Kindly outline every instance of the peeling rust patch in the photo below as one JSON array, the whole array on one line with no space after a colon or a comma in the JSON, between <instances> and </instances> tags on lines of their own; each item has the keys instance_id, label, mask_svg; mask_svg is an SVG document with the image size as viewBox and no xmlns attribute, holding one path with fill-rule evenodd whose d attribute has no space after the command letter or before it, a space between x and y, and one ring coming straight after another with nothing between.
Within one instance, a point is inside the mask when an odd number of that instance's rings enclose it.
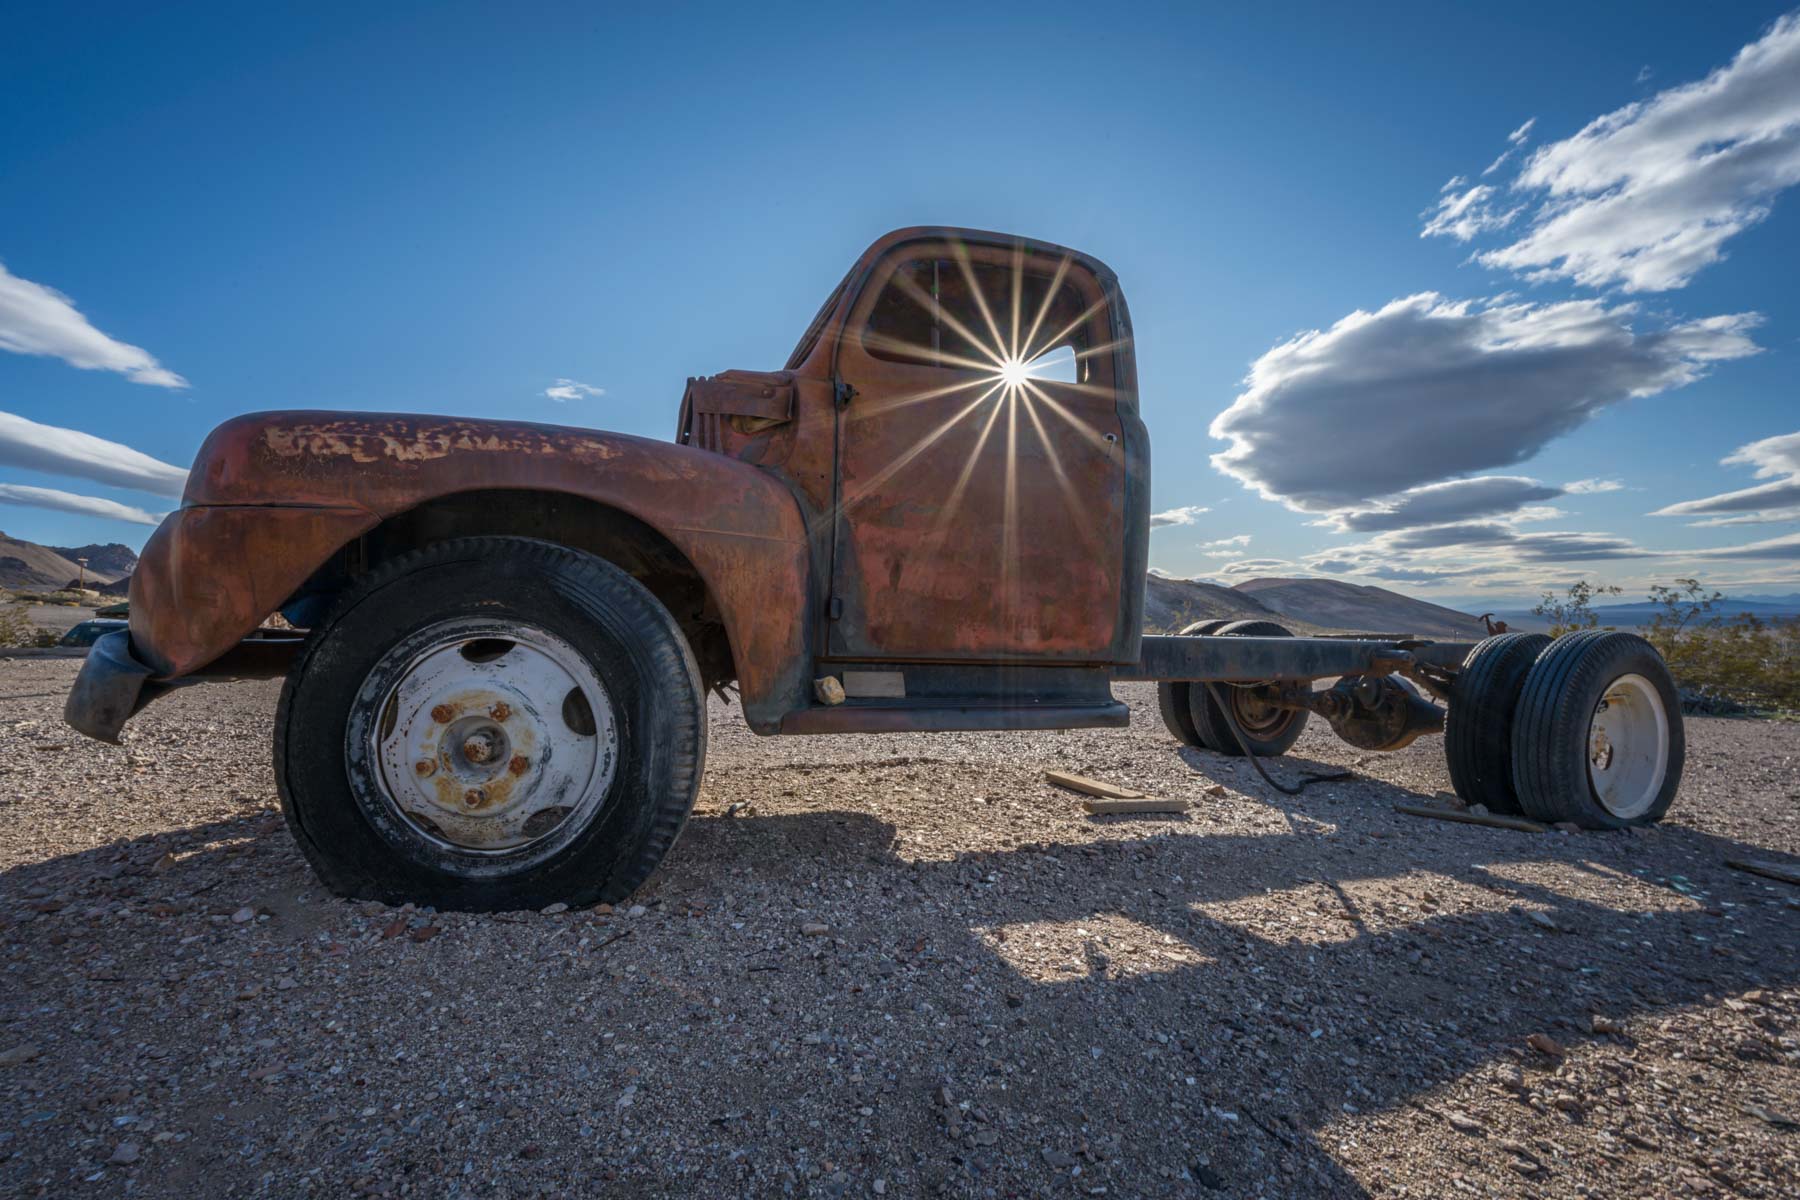
<instances>
[{"instance_id":1,"label":"peeling rust patch","mask_svg":"<svg viewBox=\"0 0 1800 1200\"><path fill-rule=\"evenodd\" d=\"M430 714L433 721L439 724L448 724L455 716L457 711L456 707L449 704L440 704L433 707Z\"/></svg>"},{"instance_id":2,"label":"peeling rust patch","mask_svg":"<svg viewBox=\"0 0 1800 1200\"><path fill-rule=\"evenodd\" d=\"M490 710L489 714L495 721L504 722L511 716L511 708L503 700L494 704Z\"/></svg>"},{"instance_id":3,"label":"peeling rust patch","mask_svg":"<svg viewBox=\"0 0 1800 1200\"><path fill-rule=\"evenodd\" d=\"M513 755L510 761L508 769L515 776L523 774L529 767L529 760L523 755Z\"/></svg>"}]
</instances>

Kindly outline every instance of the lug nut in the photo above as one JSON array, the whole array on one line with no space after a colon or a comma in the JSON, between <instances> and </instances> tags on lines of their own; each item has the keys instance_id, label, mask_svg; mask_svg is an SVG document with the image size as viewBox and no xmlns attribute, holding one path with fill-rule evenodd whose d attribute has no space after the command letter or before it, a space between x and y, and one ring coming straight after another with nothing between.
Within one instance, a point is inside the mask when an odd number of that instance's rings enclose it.
<instances>
[{"instance_id":1,"label":"lug nut","mask_svg":"<svg viewBox=\"0 0 1800 1200\"><path fill-rule=\"evenodd\" d=\"M465 792L464 801L466 807L473 808L481 807L486 801L487 797L484 788L471 788Z\"/></svg>"},{"instance_id":2,"label":"lug nut","mask_svg":"<svg viewBox=\"0 0 1800 1200\"><path fill-rule=\"evenodd\" d=\"M421 759L415 765L416 772L422 777L426 777L434 774L437 768L437 764L434 760L426 759Z\"/></svg>"},{"instance_id":3,"label":"lug nut","mask_svg":"<svg viewBox=\"0 0 1800 1200\"><path fill-rule=\"evenodd\" d=\"M455 710L450 704L439 704L432 709L430 714L434 722L441 724L447 724L455 715Z\"/></svg>"},{"instance_id":4,"label":"lug nut","mask_svg":"<svg viewBox=\"0 0 1800 1200\"><path fill-rule=\"evenodd\" d=\"M514 775L522 775L529 767L529 762L525 755L514 755L509 762L509 770Z\"/></svg>"},{"instance_id":5,"label":"lug nut","mask_svg":"<svg viewBox=\"0 0 1800 1200\"><path fill-rule=\"evenodd\" d=\"M511 709L504 701L495 703L490 710L490 716L496 721L504 722L509 718Z\"/></svg>"}]
</instances>

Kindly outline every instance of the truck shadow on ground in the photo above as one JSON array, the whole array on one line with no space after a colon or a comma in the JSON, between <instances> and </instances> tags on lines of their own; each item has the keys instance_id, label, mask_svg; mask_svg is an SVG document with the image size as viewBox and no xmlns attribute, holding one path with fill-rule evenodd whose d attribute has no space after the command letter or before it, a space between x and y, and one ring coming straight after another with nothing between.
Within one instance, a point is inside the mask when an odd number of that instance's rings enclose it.
<instances>
[{"instance_id":1,"label":"truck shadow on ground","mask_svg":"<svg viewBox=\"0 0 1800 1200\"><path fill-rule=\"evenodd\" d=\"M972 963L971 978L989 1004L1017 1002L1015 1021L1038 1034L995 1038L1029 1046L1033 1078L1011 1080L1009 1105L1087 1128L1120 1128L1135 1157L1185 1164L1162 1150L1179 1145L1201 1182L1234 1193L1266 1179L1277 1194L1368 1195L1333 1152L1360 1120L1397 1110L1428 1139L1462 1143L1459 1156L1516 1182L1496 1135L1454 1133L1434 1090L1472 1074L1492 1074L1505 1103L1523 1106L1559 1062L1526 1042L1544 1033L1571 1051L1593 1040L1631 1049L1629 1033L1594 1033L1596 1014L1613 1028L1757 988L1788 988L1800 980L1800 946L1767 888L1725 869L1723 860L1769 853L1676 825L1646 836L1544 835L1425 823L1404 833L1339 832L1368 801L1328 803L1275 796L1289 829L1244 837L1157 819L1160 836L1120 837L1121 819L1096 819L1106 837L909 860L889 824L860 813L695 820L673 874L698 881L733 861L778 888L794 875L887 871L892 925L843 934L882 941L903 971L930 960ZM1551 1110L1538 1098L1543 1121L1635 1133L1671 1152L1697 1140L1671 1104L1655 1122ZM1779 1044L1746 1022L1734 1036L1737 1065L1785 1063ZM1617 1162L1588 1161L1590 1182L1627 1169L1656 1169L1656 1155L1621 1141ZM954 1036L945 1058L975 1064L995 1059L993 1048ZM1597 901L1565 890L1574 876L1603 885L1617 900ZM971 1065L951 1084L978 1092L983 1076ZM1539 1182L1570 1167L1544 1151ZM1381 807L1412 794L1382 787ZM1042 951L1032 945L1045 930L1061 935ZM981 1151L958 1160L979 1176Z\"/></svg>"},{"instance_id":2,"label":"truck shadow on ground","mask_svg":"<svg viewBox=\"0 0 1800 1200\"><path fill-rule=\"evenodd\" d=\"M1091 836L929 857L909 853L892 824L864 812L824 809L770 816L696 816L665 869L639 897L665 913L706 902L722 920L736 896L767 896L788 912L822 895L846 902L832 939L791 938L774 947L791 972L698 982L701 987L771 988L802 1010L814 994L802 980L823 978L837 997L829 1011L801 1013L850 1039L883 1038L927 1047L921 1093L943 1083L973 1102L958 1131L922 1094L886 1133L883 1145L925 1163L919 1173L946 1191L1032 1188L1047 1172L1087 1166L1085 1184L1129 1164L1165 1174L1112 1176L1126 1195L1182 1190L1182 1171L1225 1194L1367 1195L1364 1185L1340 1165L1339 1142L1370 1116L1404 1114L1431 1137L1454 1142L1433 1090L1488 1068L1516 1065L1529 1078L1556 1064L1525 1045L1544 1032L1570 1048L1590 1039L1594 1012L1618 1022L1669 1013L1756 987L1787 988L1800 980L1800 950L1770 894L1723 867L1724 858L1767 853L1674 824L1647 837L1527 835L1489 829L1425 826L1402 836L1371 826L1368 800L1281 799L1286 829L1211 834L1201 819L1093 822ZM249 889L267 901L278 937L315 940L343 911L320 892L275 816L218 821L0 872L0 896L29 913L66 896L69 907L192 892L190 903L246 904ZM746 1107L795 1088L836 1086L811 1066L708 1080L713 1108ZM48 967L82 940L38 937L31 916L6 933ZM1772 1041L1746 1022L1732 1053L1746 1066L1781 1062ZM1635 1127L1650 1143L1672 1147L1689 1139L1672 1108L1660 1123ZM1562 886L1575 874L1605 883L1616 903L1570 895ZM1546 1172L1651 1167L1648 1151L1637 1162L1579 1168L1545 1153ZM1466 1137L1465 1160L1505 1161L1487 1136ZM1543 1114L1576 1126L1601 1119L1591 1113ZM179 875L154 869L167 851L180 854ZM1526 910L1544 910L1554 930L1528 920ZM448 938L418 951L454 953Z\"/></svg>"}]
</instances>

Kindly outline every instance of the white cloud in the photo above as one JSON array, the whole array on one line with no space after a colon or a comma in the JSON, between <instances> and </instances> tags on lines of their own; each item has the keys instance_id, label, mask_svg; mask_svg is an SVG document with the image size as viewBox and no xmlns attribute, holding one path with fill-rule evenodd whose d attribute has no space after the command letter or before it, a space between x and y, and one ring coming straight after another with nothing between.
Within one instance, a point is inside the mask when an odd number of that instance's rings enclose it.
<instances>
[{"instance_id":1,"label":"white cloud","mask_svg":"<svg viewBox=\"0 0 1800 1200\"><path fill-rule=\"evenodd\" d=\"M1240 534L1233 536L1200 543L1200 548L1217 547L1244 547L1249 545L1253 539L1251 534Z\"/></svg>"},{"instance_id":2,"label":"white cloud","mask_svg":"<svg viewBox=\"0 0 1800 1200\"><path fill-rule=\"evenodd\" d=\"M1724 547L1682 553L1682 557L1709 559L1796 560L1800 560L1800 533L1793 533L1739 546Z\"/></svg>"},{"instance_id":3,"label":"white cloud","mask_svg":"<svg viewBox=\"0 0 1800 1200\"><path fill-rule=\"evenodd\" d=\"M1507 136L1508 147L1481 172L1484 177L1495 172L1517 152L1527 139L1536 121L1535 117L1529 119Z\"/></svg>"},{"instance_id":4,"label":"white cloud","mask_svg":"<svg viewBox=\"0 0 1800 1200\"><path fill-rule=\"evenodd\" d=\"M120 444L78 431L42 424L11 413L0 412L0 465L65 475L165 496L180 497L188 472Z\"/></svg>"},{"instance_id":5,"label":"white cloud","mask_svg":"<svg viewBox=\"0 0 1800 1200\"><path fill-rule=\"evenodd\" d=\"M1226 576L1258 576L1277 575L1297 569L1293 563L1287 560L1268 558L1242 559L1224 564L1220 569L1220 574Z\"/></svg>"},{"instance_id":6,"label":"white cloud","mask_svg":"<svg viewBox=\"0 0 1800 1200\"><path fill-rule=\"evenodd\" d=\"M1601 478L1589 478L1569 482L1563 486L1563 491L1573 495L1607 493L1621 490L1624 486L1621 480Z\"/></svg>"},{"instance_id":7,"label":"white cloud","mask_svg":"<svg viewBox=\"0 0 1800 1200\"><path fill-rule=\"evenodd\" d=\"M1449 236L1460 242L1468 242L1479 234L1506 227L1517 217L1522 205L1501 211L1494 209L1491 203L1497 193L1494 187L1487 185L1476 185L1462 190L1451 190L1441 196L1435 208L1422 214L1426 221L1420 237Z\"/></svg>"},{"instance_id":8,"label":"white cloud","mask_svg":"<svg viewBox=\"0 0 1800 1200\"><path fill-rule=\"evenodd\" d=\"M1404 489L1520 462L1610 405L1685 385L1702 376L1711 363L1757 353L1749 332L1760 320L1754 313L1712 317L1641 332L1630 326L1636 308L1586 300L1546 304L1452 301L1429 291L1392 302L1375 312L1357 311L1324 331L1311 331L1267 352L1252 365L1245 390L1212 423L1210 433L1232 444L1211 458L1216 468L1295 510L1315 512L1370 506Z\"/></svg>"},{"instance_id":9,"label":"white cloud","mask_svg":"<svg viewBox=\"0 0 1800 1200\"><path fill-rule=\"evenodd\" d=\"M122 374L135 383L171 388L186 388L187 380L161 366L155 357L139 347L115 340L93 326L68 297L52 288L15 276L0 264L0 349L21 354L54 357L78 368L108 370Z\"/></svg>"},{"instance_id":10,"label":"white cloud","mask_svg":"<svg viewBox=\"0 0 1800 1200\"><path fill-rule=\"evenodd\" d=\"M1477 256L1485 265L1524 273L1532 279L1563 278L1591 287L1618 287L1631 292L1668 290L1684 286L1701 269L1719 260L1729 239L1766 219L1776 194L1800 182L1800 12L1781 18L1758 40L1742 48L1732 62L1700 81L1673 88L1599 117L1571 137L1543 146L1525 161L1513 189L1539 194L1528 232L1517 241Z\"/></svg>"},{"instance_id":11,"label":"white cloud","mask_svg":"<svg viewBox=\"0 0 1800 1200\"><path fill-rule=\"evenodd\" d=\"M598 397L605 394L605 388L595 387L579 381L565 378L558 378L553 385L545 389L543 394L552 399L563 402L576 400L586 397Z\"/></svg>"},{"instance_id":12,"label":"white cloud","mask_svg":"<svg viewBox=\"0 0 1800 1200\"><path fill-rule=\"evenodd\" d=\"M1151 528L1194 524L1198 516L1211 511L1207 506L1189 505L1154 514L1150 518Z\"/></svg>"},{"instance_id":13,"label":"white cloud","mask_svg":"<svg viewBox=\"0 0 1800 1200\"><path fill-rule=\"evenodd\" d=\"M1523 476L1480 476L1414 487L1383 499L1377 507L1341 510L1318 522L1341 532L1377 532L1525 512L1538 519L1549 519L1557 510L1524 509L1529 503L1556 498L1564 490Z\"/></svg>"},{"instance_id":14,"label":"white cloud","mask_svg":"<svg viewBox=\"0 0 1800 1200\"><path fill-rule=\"evenodd\" d=\"M1740 447L1721 461L1721 465L1754 467L1753 478L1774 480L1769 483L1703 498L1675 503L1654 511L1654 516L1705 516L1713 519L1695 523L1708 526L1748 524L1800 518L1800 431L1763 439Z\"/></svg>"},{"instance_id":15,"label":"white cloud","mask_svg":"<svg viewBox=\"0 0 1800 1200\"><path fill-rule=\"evenodd\" d=\"M153 526L159 524L163 514L155 514L138 507L120 503L107 499L34 486L0 483L0 503L48 509L121 520Z\"/></svg>"}]
</instances>

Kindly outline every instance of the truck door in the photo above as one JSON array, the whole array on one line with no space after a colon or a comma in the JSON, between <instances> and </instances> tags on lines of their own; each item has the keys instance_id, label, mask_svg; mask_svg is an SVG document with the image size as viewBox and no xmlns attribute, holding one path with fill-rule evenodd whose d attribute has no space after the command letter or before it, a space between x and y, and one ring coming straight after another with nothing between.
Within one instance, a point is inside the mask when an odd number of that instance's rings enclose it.
<instances>
[{"instance_id":1,"label":"truck door","mask_svg":"<svg viewBox=\"0 0 1800 1200\"><path fill-rule=\"evenodd\" d=\"M837 358L840 387L830 655L848 659L1106 661L1119 623L1125 512L1124 463L1107 292L1093 274L1068 258L1018 246L930 242L902 245L876 266L846 319Z\"/></svg>"}]
</instances>

